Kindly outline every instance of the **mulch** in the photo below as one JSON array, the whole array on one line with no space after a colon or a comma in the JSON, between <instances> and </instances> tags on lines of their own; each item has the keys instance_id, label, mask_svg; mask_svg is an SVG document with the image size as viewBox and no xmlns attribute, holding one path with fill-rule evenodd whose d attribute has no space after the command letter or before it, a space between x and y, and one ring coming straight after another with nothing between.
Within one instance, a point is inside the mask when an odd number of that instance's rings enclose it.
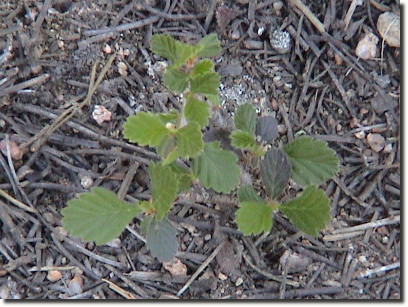
<instances>
[{"instance_id":1,"label":"mulch","mask_svg":"<svg viewBox=\"0 0 408 307\"><path fill-rule=\"evenodd\" d=\"M0 153L0 297L4 299L257 299L401 299L400 256L400 49L390 47L382 41L376 27L378 16L387 10L400 14L396 1L367 0L350 11L352 1L306 1L309 13L296 6L300 1L257 0L213 1L100 0L96 1L5 0L0 3L0 139L18 144L23 153L22 159L12 159L10 150ZM236 204L234 195L219 195L195 186L177 201L168 218L177 226L180 246L177 256L184 270L175 272L151 256L140 233L139 222L136 217L119 238L103 246L83 242L66 234L61 225L61 210L71 198L93 186L102 186L122 195L129 201L148 198L147 164L159 158L154 151L126 142L122 136L122 125L126 117L140 110L160 112L179 107L178 98L162 86L161 75L164 62L149 51L149 40L154 33L167 33L185 42L194 42L209 33L216 33L222 44L222 54L216 58L216 69L221 75L222 116L228 121L239 103L250 102L263 114L276 116L280 135L275 145L282 146L300 134L307 134L328 142L341 160L341 171L323 186L331 201L333 219L317 239L300 232L278 213L271 233L247 238L238 231L233 221ZM380 38L377 57L367 60L357 58L354 50L364 34L371 32ZM292 41L290 52L282 54L271 47L272 34L275 29L288 31ZM105 106L112 114L112 120L98 125L91 115L96 105ZM89 95L89 82L96 79L109 59L113 60L99 86ZM287 194L295 193L299 188L293 182ZM319 25L311 16L320 21L326 31L319 31ZM382 144L372 142L380 137Z\"/></svg>"}]
</instances>

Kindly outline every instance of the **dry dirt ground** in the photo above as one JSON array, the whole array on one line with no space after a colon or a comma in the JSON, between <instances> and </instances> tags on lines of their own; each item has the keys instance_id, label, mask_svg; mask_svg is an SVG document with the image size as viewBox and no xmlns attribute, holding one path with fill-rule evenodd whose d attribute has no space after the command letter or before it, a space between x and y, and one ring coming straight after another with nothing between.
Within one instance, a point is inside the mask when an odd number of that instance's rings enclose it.
<instances>
[{"instance_id":1,"label":"dry dirt ground","mask_svg":"<svg viewBox=\"0 0 408 307\"><path fill-rule=\"evenodd\" d=\"M304 1L311 14L295 6L296 1L258 0L251 1L123 0L70 1L66 0L2 0L0 7L0 140L15 142L24 151L21 158L12 159L6 148L0 156L0 296L4 299L117 299L130 298L157 299L401 299L400 258L400 49L388 46L379 35L376 24L379 15L387 11L400 15L399 1L384 0L346 1ZM61 210L76 194L92 186L101 186L127 195L127 199L142 199L148 195L147 163L156 157L151 150L127 143L122 136L122 125L126 117L140 110L160 111L178 107L178 99L165 89L161 81L161 59L153 55L149 48L150 36L156 33L167 33L186 42L194 42L208 33L216 33L222 44L222 54L216 58L216 69L222 76L223 116L230 117L239 103L250 101L260 112L274 115L280 124L277 146L281 146L302 132L327 142L341 160L341 169L335 178L323 186L332 203L332 221L319 237L313 238L299 232L281 215L277 214L270 234L246 238L238 232L233 220L236 204L208 191L192 191L192 200L176 203L170 215L178 229L180 243L178 275L151 256L140 237L138 219L134 220L118 239L108 245L96 246L66 235L61 227ZM94 64L97 75L115 51L116 56L105 77L90 101L73 114L70 107L83 102L87 94ZM355 53L356 45L369 32L379 37L377 52L372 59L358 59ZM276 28L290 33L292 44L288 53L281 54L271 47L271 34ZM99 126L91 116L96 105L105 106L112 114L112 120ZM327 32L320 32L312 16L320 20ZM221 239L224 243L223 248L216 250ZM182 295L176 295L186 285Z\"/></svg>"}]
</instances>

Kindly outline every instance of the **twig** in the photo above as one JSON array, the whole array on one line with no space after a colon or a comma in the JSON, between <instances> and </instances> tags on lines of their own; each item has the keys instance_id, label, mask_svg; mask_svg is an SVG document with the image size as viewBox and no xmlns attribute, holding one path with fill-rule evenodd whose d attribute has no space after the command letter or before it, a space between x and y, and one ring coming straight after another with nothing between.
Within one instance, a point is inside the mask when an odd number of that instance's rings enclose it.
<instances>
[{"instance_id":1,"label":"twig","mask_svg":"<svg viewBox=\"0 0 408 307\"><path fill-rule=\"evenodd\" d=\"M0 188L0 196L2 196L10 202L17 206L18 207L24 210L32 213L38 211L34 208L32 208L28 206L16 199L11 196L2 190Z\"/></svg>"},{"instance_id":2,"label":"twig","mask_svg":"<svg viewBox=\"0 0 408 307\"><path fill-rule=\"evenodd\" d=\"M262 270L255 266L249 259L247 255L243 254L243 257L250 267L260 274L272 280L283 283L283 279L272 274L268 272ZM285 283L294 287L299 287L300 285L299 283L294 281L286 280Z\"/></svg>"},{"instance_id":3,"label":"twig","mask_svg":"<svg viewBox=\"0 0 408 307\"><path fill-rule=\"evenodd\" d=\"M213 252L207 259L207 260L203 262L197 270L191 277L183 287L178 291L177 296L181 296L188 288L191 284L198 276L211 262L216 256L220 251L224 245L226 241L223 241Z\"/></svg>"},{"instance_id":4,"label":"twig","mask_svg":"<svg viewBox=\"0 0 408 307\"><path fill-rule=\"evenodd\" d=\"M159 16L154 16L134 22L120 25L118 26L110 27L102 29L94 30L87 30L82 33L86 36L90 36L111 32L120 32L133 29L139 28L153 23L159 20Z\"/></svg>"},{"instance_id":5,"label":"twig","mask_svg":"<svg viewBox=\"0 0 408 307\"><path fill-rule=\"evenodd\" d=\"M337 234L354 232L382 226L387 225L400 223L400 215L396 215L398 216L394 216L379 220L359 225L351 227L343 228L334 230L332 234Z\"/></svg>"},{"instance_id":6,"label":"twig","mask_svg":"<svg viewBox=\"0 0 408 307\"><path fill-rule=\"evenodd\" d=\"M44 74L42 75L23 82L17 84L9 87L1 91L0 96L1 97L18 91L33 86L42 84L47 81L50 76L49 74Z\"/></svg>"},{"instance_id":7,"label":"twig","mask_svg":"<svg viewBox=\"0 0 408 307\"><path fill-rule=\"evenodd\" d=\"M360 273L357 277L358 278L372 277L371 276L371 275L380 273L395 269L400 267L400 263L398 260L398 262L380 267L372 269L368 269Z\"/></svg>"},{"instance_id":8,"label":"twig","mask_svg":"<svg viewBox=\"0 0 408 307\"><path fill-rule=\"evenodd\" d=\"M318 30L320 32L323 34L327 32L326 31L323 24L320 21L311 11L308 7L303 4L300 0L289 0L289 2L290 2L296 6L309 20Z\"/></svg>"},{"instance_id":9,"label":"twig","mask_svg":"<svg viewBox=\"0 0 408 307\"><path fill-rule=\"evenodd\" d=\"M356 232L351 232L338 234L330 235L326 235L323 237L323 241L327 242L330 241L336 241L348 239L359 236L365 233L363 232L365 231L354 231Z\"/></svg>"}]
</instances>

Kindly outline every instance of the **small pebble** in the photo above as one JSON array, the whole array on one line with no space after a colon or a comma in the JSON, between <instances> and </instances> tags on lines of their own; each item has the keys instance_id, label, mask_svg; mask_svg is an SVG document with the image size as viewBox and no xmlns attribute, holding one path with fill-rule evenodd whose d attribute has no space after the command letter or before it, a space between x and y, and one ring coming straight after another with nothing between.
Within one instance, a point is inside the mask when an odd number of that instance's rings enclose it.
<instances>
[{"instance_id":1,"label":"small pebble","mask_svg":"<svg viewBox=\"0 0 408 307\"><path fill-rule=\"evenodd\" d=\"M224 274L220 272L218 275L218 278L222 281L224 281L229 278Z\"/></svg>"},{"instance_id":2,"label":"small pebble","mask_svg":"<svg viewBox=\"0 0 408 307\"><path fill-rule=\"evenodd\" d=\"M243 278L240 277L236 280L235 285L236 287L237 285L237 287L243 284Z\"/></svg>"},{"instance_id":3,"label":"small pebble","mask_svg":"<svg viewBox=\"0 0 408 307\"><path fill-rule=\"evenodd\" d=\"M119 62L117 65L119 74L124 77L126 77L128 75L127 68L126 64L123 62Z\"/></svg>"},{"instance_id":4,"label":"small pebble","mask_svg":"<svg viewBox=\"0 0 408 307\"><path fill-rule=\"evenodd\" d=\"M379 134L375 134L369 133L367 136L367 142L371 149L375 152L379 152L383 149L385 145L385 141L384 137Z\"/></svg>"},{"instance_id":5,"label":"small pebble","mask_svg":"<svg viewBox=\"0 0 408 307\"><path fill-rule=\"evenodd\" d=\"M400 48L400 16L397 15L391 12L385 12L378 17L377 24L377 29L384 40L389 46Z\"/></svg>"},{"instance_id":6,"label":"small pebble","mask_svg":"<svg viewBox=\"0 0 408 307\"><path fill-rule=\"evenodd\" d=\"M287 31L283 31L276 29L270 34L270 42L272 47L278 52L284 54L284 53L288 53L291 49L291 39L290 35Z\"/></svg>"},{"instance_id":7,"label":"small pebble","mask_svg":"<svg viewBox=\"0 0 408 307\"><path fill-rule=\"evenodd\" d=\"M103 122L112 120L111 119L111 112L107 110L104 106L100 105L95 105L92 115L93 119L99 124L97 125L102 125Z\"/></svg>"},{"instance_id":8,"label":"small pebble","mask_svg":"<svg viewBox=\"0 0 408 307\"><path fill-rule=\"evenodd\" d=\"M10 155L13 160L18 160L22 159L24 152L22 149L20 149L16 142L9 140ZM2 140L1 142L0 140L0 150L6 157L7 155L7 142L6 140Z\"/></svg>"},{"instance_id":9,"label":"small pebble","mask_svg":"<svg viewBox=\"0 0 408 307\"><path fill-rule=\"evenodd\" d=\"M81 174L79 174L81 184L83 188L87 189L91 187L92 187L93 183L94 183L93 179L89 176Z\"/></svg>"},{"instance_id":10,"label":"small pebble","mask_svg":"<svg viewBox=\"0 0 408 307\"><path fill-rule=\"evenodd\" d=\"M368 33L361 39L357 45L355 52L357 56L358 57L365 60L372 59L376 57L377 53L377 45L379 40L377 36L372 33Z\"/></svg>"},{"instance_id":11,"label":"small pebble","mask_svg":"<svg viewBox=\"0 0 408 307\"><path fill-rule=\"evenodd\" d=\"M62 277L62 275L61 271L57 270L50 270L47 275L47 279L52 282L54 282L60 280Z\"/></svg>"},{"instance_id":12,"label":"small pebble","mask_svg":"<svg viewBox=\"0 0 408 307\"><path fill-rule=\"evenodd\" d=\"M110 45L106 44L103 49L103 50L106 54L110 54L112 53L112 49Z\"/></svg>"},{"instance_id":13,"label":"small pebble","mask_svg":"<svg viewBox=\"0 0 408 307\"><path fill-rule=\"evenodd\" d=\"M204 239L206 240L204 241L209 241L211 238L211 234L206 234L208 235L205 235Z\"/></svg>"},{"instance_id":14,"label":"small pebble","mask_svg":"<svg viewBox=\"0 0 408 307\"><path fill-rule=\"evenodd\" d=\"M360 131L354 134L357 139L364 139L366 135L364 131Z\"/></svg>"}]
</instances>

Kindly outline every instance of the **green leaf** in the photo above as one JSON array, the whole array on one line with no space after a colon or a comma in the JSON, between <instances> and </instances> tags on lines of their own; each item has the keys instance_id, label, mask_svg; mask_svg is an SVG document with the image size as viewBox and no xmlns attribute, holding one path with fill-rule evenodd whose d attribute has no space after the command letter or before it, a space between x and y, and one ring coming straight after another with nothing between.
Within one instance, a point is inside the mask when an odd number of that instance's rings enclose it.
<instances>
[{"instance_id":1,"label":"green leaf","mask_svg":"<svg viewBox=\"0 0 408 307\"><path fill-rule=\"evenodd\" d=\"M187 85L188 79L189 79L189 75L175 68L169 68L165 71L163 80L165 85L169 90L180 93L184 91Z\"/></svg>"},{"instance_id":2,"label":"green leaf","mask_svg":"<svg viewBox=\"0 0 408 307\"><path fill-rule=\"evenodd\" d=\"M221 100L218 94L205 94L204 96L215 105L218 106L221 104Z\"/></svg>"},{"instance_id":3,"label":"green leaf","mask_svg":"<svg viewBox=\"0 0 408 307\"><path fill-rule=\"evenodd\" d=\"M153 147L158 145L170 132L162 121L160 115L147 112L140 112L135 115L128 117L123 125L123 134L125 138L132 142L137 143L142 146L148 145Z\"/></svg>"},{"instance_id":4,"label":"green leaf","mask_svg":"<svg viewBox=\"0 0 408 307\"><path fill-rule=\"evenodd\" d=\"M179 41L176 41L176 47L178 54L178 59L174 62L173 66L178 68L188 60L197 57L197 55L202 48L201 46L187 44Z\"/></svg>"},{"instance_id":5,"label":"green leaf","mask_svg":"<svg viewBox=\"0 0 408 307\"><path fill-rule=\"evenodd\" d=\"M192 97L187 97L187 103L184 110L186 119L190 122L195 122L201 127L205 127L208 123L209 115L210 117L209 110L209 106L207 102L196 99Z\"/></svg>"},{"instance_id":6,"label":"green leaf","mask_svg":"<svg viewBox=\"0 0 408 307\"><path fill-rule=\"evenodd\" d=\"M218 94L218 89L220 85L220 77L218 73L212 72L207 72L207 73L196 75L191 77L190 86L191 92L194 93L208 95L206 94L214 95Z\"/></svg>"},{"instance_id":7,"label":"green leaf","mask_svg":"<svg viewBox=\"0 0 408 307\"><path fill-rule=\"evenodd\" d=\"M255 190L252 186L248 185L244 185L239 188L237 192L238 199L240 203L247 202L262 202L262 199Z\"/></svg>"},{"instance_id":8,"label":"green leaf","mask_svg":"<svg viewBox=\"0 0 408 307\"><path fill-rule=\"evenodd\" d=\"M145 215L143 219L140 223L140 227L141 231L144 236L147 236L148 230L149 232L150 225L152 222L154 218L154 216L152 215Z\"/></svg>"},{"instance_id":9,"label":"green leaf","mask_svg":"<svg viewBox=\"0 0 408 307\"><path fill-rule=\"evenodd\" d=\"M288 156L289 160L292 165L292 179L302 186L315 185L320 185L327 179L332 178L339 168L339 160L336 156L334 151L328 147L326 142L316 140L309 136L302 136L297 138L292 142L284 146L284 150Z\"/></svg>"},{"instance_id":10,"label":"green leaf","mask_svg":"<svg viewBox=\"0 0 408 307\"><path fill-rule=\"evenodd\" d=\"M263 116L257 120L255 132L256 135L261 137L262 140L266 142L270 142L276 138L279 134L277 129L278 123L276 119L274 117L270 116Z\"/></svg>"},{"instance_id":11,"label":"green leaf","mask_svg":"<svg viewBox=\"0 0 408 307\"><path fill-rule=\"evenodd\" d=\"M180 157L185 158L190 158L196 156L203 148L204 144L201 129L196 122L192 122L187 125L177 130L176 135L176 146L174 150L169 154L163 162L165 164L171 163L171 162Z\"/></svg>"},{"instance_id":12,"label":"green leaf","mask_svg":"<svg viewBox=\"0 0 408 307\"><path fill-rule=\"evenodd\" d=\"M221 53L221 47L220 42L215 33L208 35L201 39L199 43L197 45L202 47L201 51L197 55L201 57L206 57L215 56Z\"/></svg>"},{"instance_id":13,"label":"green leaf","mask_svg":"<svg viewBox=\"0 0 408 307\"><path fill-rule=\"evenodd\" d=\"M254 138L249 132L241 130L236 130L232 132L230 136L231 140L231 145L235 147L235 148L244 149L248 149L255 150L258 146L255 141Z\"/></svg>"},{"instance_id":14,"label":"green leaf","mask_svg":"<svg viewBox=\"0 0 408 307\"><path fill-rule=\"evenodd\" d=\"M70 200L67 207L62 210L63 219L62 222L63 226L71 235L79 237L86 241L93 241L99 245L104 244L119 236L130 221L137 215L142 212L141 206L127 204L121 200L112 192L106 189L98 187L93 187L90 192L80 194L78 198Z\"/></svg>"},{"instance_id":15,"label":"green leaf","mask_svg":"<svg viewBox=\"0 0 408 307\"><path fill-rule=\"evenodd\" d=\"M256 125L257 115L255 108L249 103L245 103L245 104L240 105L235 112L234 121L236 129L245 131L249 133L253 136L255 136L255 129Z\"/></svg>"},{"instance_id":16,"label":"green leaf","mask_svg":"<svg viewBox=\"0 0 408 307\"><path fill-rule=\"evenodd\" d=\"M291 172L291 166L288 161L286 154L282 151L280 149L272 148L267 153L264 158L261 162L260 169L260 173L263 183L268 194L273 198L275 198L279 196L287 185L288 184Z\"/></svg>"},{"instance_id":17,"label":"green leaf","mask_svg":"<svg viewBox=\"0 0 408 307\"><path fill-rule=\"evenodd\" d=\"M209 72L213 69L214 65L212 61L207 59L203 59L197 63L192 71L193 76L194 75L203 74Z\"/></svg>"},{"instance_id":18,"label":"green leaf","mask_svg":"<svg viewBox=\"0 0 408 307\"><path fill-rule=\"evenodd\" d=\"M237 211L235 220L238 226L238 229L245 235L255 235L259 234L263 232L269 232L272 227L272 208L263 202L247 201L245 202L240 202L240 207Z\"/></svg>"},{"instance_id":19,"label":"green leaf","mask_svg":"<svg viewBox=\"0 0 408 307\"><path fill-rule=\"evenodd\" d=\"M178 189L178 185L177 176L173 172L169 166L164 165L161 163L154 163L149 166L149 171L151 183L150 186L153 207L156 209L156 217L159 221L164 218L170 210L171 207L177 195Z\"/></svg>"},{"instance_id":20,"label":"green leaf","mask_svg":"<svg viewBox=\"0 0 408 307\"><path fill-rule=\"evenodd\" d=\"M313 236L317 236L319 231L323 229L330 220L330 210L329 199L325 196L323 191L318 189L314 186L308 186L303 192L300 197L279 206L279 210L283 212L296 227L306 233Z\"/></svg>"},{"instance_id":21,"label":"green leaf","mask_svg":"<svg viewBox=\"0 0 408 307\"><path fill-rule=\"evenodd\" d=\"M196 177L198 177L202 185L207 188L212 188L218 192L228 193L240 183L240 170L236 163L238 159L233 152L221 149L219 142L214 142L205 144L203 153L197 157L193 159L192 166L193 172Z\"/></svg>"},{"instance_id":22,"label":"green leaf","mask_svg":"<svg viewBox=\"0 0 408 307\"><path fill-rule=\"evenodd\" d=\"M151 43L151 50L156 54L162 57L170 60L173 62L177 59L178 55L177 49L176 46L176 42L170 35L164 34L157 34L152 36Z\"/></svg>"},{"instance_id":23,"label":"green leaf","mask_svg":"<svg viewBox=\"0 0 408 307\"><path fill-rule=\"evenodd\" d=\"M187 191L190 189L192 183L193 177L193 175L190 169L188 170L185 169L173 162L174 163L169 164L169 165L174 173L176 174L178 182L178 193L182 192Z\"/></svg>"},{"instance_id":24,"label":"green leaf","mask_svg":"<svg viewBox=\"0 0 408 307\"><path fill-rule=\"evenodd\" d=\"M168 137L163 139L161 142L156 148L157 153L164 159L166 159L169 155L171 153L175 151L176 147L176 136L174 135L169 135Z\"/></svg>"},{"instance_id":25,"label":"green leaf","mask_svg":"<svg viewBox=\"0 0 408 307\"><path fill-rule=\"evenodd\" d=\"M157 113L157 114L163 123L164 125L168 123L173 123L178 119L179 115L177 111L176 110L172 110L168 113Z\"/></svg>"},{"instance_id":26,"label":"green leaf","mask_svg":"<svg viewBox=\"0 0 408 307\"><path fill-rule=\"evenodd\" d=\"M149 222L146 238L146 243L152 255L162 262L168 262L172 260L175 256L177 252L178 248L177 231L167 219L157 220L153 219Z\"/></svg>"}]
</instances>

